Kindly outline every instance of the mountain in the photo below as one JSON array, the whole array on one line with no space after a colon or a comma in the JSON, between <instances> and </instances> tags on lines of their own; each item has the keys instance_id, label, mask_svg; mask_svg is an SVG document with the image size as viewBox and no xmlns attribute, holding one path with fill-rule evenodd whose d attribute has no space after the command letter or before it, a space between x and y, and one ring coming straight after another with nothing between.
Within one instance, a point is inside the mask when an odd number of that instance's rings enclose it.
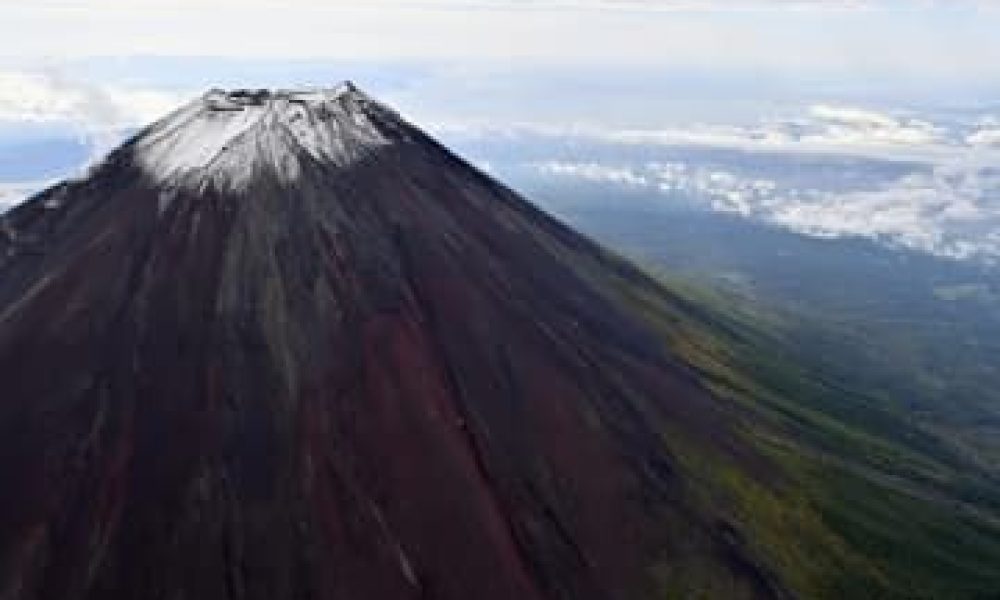
<instances>
[{"instance_id":1,"label":"mountain","mask_svg":"<svg viewBox=\"0 0 1000 600\"><path fill-rule=\"evenodd\" d=\"M328 91L211 91L128 140L84 177L52 187L0 217L0 599L289 599L338 598L544 599L902 597L987 597L1000 588L1000 531L993 508L949 485L946 476L966 467L945 457L933 463L894 440L854 430L851 415L813 410L827 398L800 383L810 375L790 357L773 364L766 336L676 289L670 289L561 224L459 158L349 83ZM887 537L880 527L899 513L914 517ZM903 560L886 543L904 545Z\"/></svg>"}]
</instances>

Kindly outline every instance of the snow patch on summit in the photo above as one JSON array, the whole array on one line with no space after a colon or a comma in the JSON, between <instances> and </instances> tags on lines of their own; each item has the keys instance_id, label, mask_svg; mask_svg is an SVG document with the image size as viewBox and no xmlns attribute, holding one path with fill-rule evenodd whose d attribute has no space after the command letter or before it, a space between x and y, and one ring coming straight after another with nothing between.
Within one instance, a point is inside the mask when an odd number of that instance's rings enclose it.
<instances>
[{"instance_id":1,"label":"snow patch on summit","mask_svg":"<svg viewBox=\"0 0 1000 600\"><path fill-rule=\"evenodd\" d=\"M140 166L159 183L203 189L210 185L225 189L244 189L260 175L276 176L280 181L291 182L300 176L304 159L344 167L364 156L373 148L388 144L392 141L372 118L374 112L388 112L348 82L332 89L300 91L285 90L231 91L213 90L152 126L132 144Z\"/></svg>"}]
</instances>

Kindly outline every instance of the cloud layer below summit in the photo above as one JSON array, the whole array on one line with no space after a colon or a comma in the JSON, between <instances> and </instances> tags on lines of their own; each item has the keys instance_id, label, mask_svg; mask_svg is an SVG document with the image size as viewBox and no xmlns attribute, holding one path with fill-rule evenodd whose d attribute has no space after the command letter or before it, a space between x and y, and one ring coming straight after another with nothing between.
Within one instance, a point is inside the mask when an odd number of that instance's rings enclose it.
<instances>
[{"instance_id":1,"label":"cloud layer below summit","mask_svg":"<svg viewBox=\"0 0 1000 600\"><path fill-rule=\"evenodd\" d=\"M1000 263L1000 139L997 116L980 116L961 122L937 123L930 118L904 117L853 107L815 106L802 118L745 128L731 126L687 131L575 132L575 137L640 149L645 160L634 159L635 153L620 152L627 159L615 160L613 151L588 160L536 160L529 166L541 176L554 181L573 181L604 187L606 195L643 193L644 202L668 205L682 200L707 209L769 223L808 235L823 237L859 237L946 257ZM553 133L524 130L521 135L557 138Z\"/></svg>"}]
</instances>

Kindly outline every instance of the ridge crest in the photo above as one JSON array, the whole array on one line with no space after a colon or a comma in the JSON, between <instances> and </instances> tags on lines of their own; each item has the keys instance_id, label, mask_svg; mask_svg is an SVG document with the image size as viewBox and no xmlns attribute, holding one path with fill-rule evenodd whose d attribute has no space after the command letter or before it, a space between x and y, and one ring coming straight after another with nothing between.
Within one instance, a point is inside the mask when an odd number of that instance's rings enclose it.
<instances>
[{"instance_id":1,"label":"ridge crest","mask_svg":"<svg viewBox=\"0 0 1000 600\"><path fill-rule=\"evenodd\" d=\"M399 127L389 126L396 134L390 135L386 128L387 120L399 120L398 116L373 100L348 80L332 88L275 89L212 89L147 129L131 144L138 165L157 182L179 187L194 187L201 190L210 185L223 189L244 189L259 178L272 176L285 183L295 181L302 172L302 161L307 158L343 168L374 150L398 139Z\"/></svg>"}]
</instances>

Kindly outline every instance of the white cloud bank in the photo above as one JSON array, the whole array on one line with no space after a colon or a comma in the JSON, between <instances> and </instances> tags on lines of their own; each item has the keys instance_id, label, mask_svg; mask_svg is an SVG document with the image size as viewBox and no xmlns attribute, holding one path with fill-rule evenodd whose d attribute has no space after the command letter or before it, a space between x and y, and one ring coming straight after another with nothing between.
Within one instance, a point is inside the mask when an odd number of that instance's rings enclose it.
<instances>
[{"instance_id":1,"label":"white cloud bank","mask_svg":"<svg viewBox=\"0 0 1000 600\"><path fill-rule=\"evenodd\" d=\"M926 145L944 142L944 130L926 121L913 118L902 118L883 112L849 107L821 104L810 107L810 114L820 126L817 133L802 135L801 141L814 141L820 143L835 145Z\"/></svg>"},{"instance_id":2,"label":"white cloud bank","mask_svg":"<svg viewBox=\"0 0 1000 600\"><path fill-rule=\"evenodd\" d=\"M605 166L598 163L564 162L535 163L536 171L552 176L576 178L632 188L640 187L669 196L679 195L715 211L734 214L778 225L803 234L821 237L861 237L953 259L971 259L994 263L1000 262L1000 169L981 162L942 164L912 172L900 178L865 189L840 192L813 188L796 188L779 180L749 176L721 168L682 162L652 162L635 166Z\"/></svg>"},{"instance_id":3,"label":"white cloud bank","mask_svg":"<svg viewBox=\"0 0 1000 600\"><path fill-rule=\"evenodd\" d=\"M649 184L649 180L645 177L638 174L631 168L610 166L592 162L577 163L558 161L546 161L534 164L536 169L542 173L559 176L564 175L574 177L593 182L617 184L634 187L642 187Z\"/></svg>"},{"instance_id":4,"label":"white cloud bank","mask_svg":"<svg viewBox=\"0 0 1000 600\"><path fill-rule=\"evenodd\" d=\"M564 125L523 122L500 126L483 123L437 123L430 128L437 133L472 139L537 137L577 139L636 146L698 146L733 149L754 152L805 154L833 154L895 160L938 162L969 151L1000 147L1000 125L987 117L975 126L960 127L937 124L930 120L881 110L833 104L816 104L806 108L802 115L789 118L768 119L753 125L720 125L696 124L681 128L611 128L594 122Z\"/></svg>"},{"instance_id":5,"label":"white cloud bank","mask_svg":"<svg viewBox=\"0 0 1000 600\"><path fill-rule=\"evenodd\" d=\"M181 100L178 96L161 91L82 83L54 73L14 71L0 71L0 121L25 122L52 122L76 125L89 129L121 129L148 123L177 106Z\"/></svg>"},{"instance_id":6,"label":"white cloud bank","mask_svg":"<svg viewBox=\"0 0 1000 600\"><path fill-rule=\"evenodd\" d=\"M994 115L962 128L937 124L929 120L850 106L819 105L809 108L804 117L745 128L722 127L669 131L623 132L577 129L573 135L616 144L719 147L788 156L777 160L795 160L808 154L813 164L827 154L868 157L899 162L902 174L886 179L844 171L830 180L804 184L783 178L782 169L771 169L771 177L759 177L737 162L731 170L722 163L710 164L679 160L631 164L565 160L533 163L535 171L552 177L570 177L692 200L710 209L776 224L804 234L823 237L863 237L944 257L1000 263L1000 128ZM851 182L850 189L831 190L831 181ZM790 175L797 168L789 162Z\"/></svg>"},{"instance_id":7,"label":"white cloud bank","mask_svg":"<svg viewBox=\"0 0 1000 600\"><path fill-rule=\"evenodd\" d=\"M12 207L20 203L39 191L47 187L52 182L42 181L34 181L30 182L8 182L0 183L0 214Z\"/></svg>"},{"instance_id":8,"label":"white cloud bank","mask_svg":"<svg viewBox=\"0 0 1000 600\"><path fill-rule=\"evenodd\" d=\"M978 259L990 262L1000 262L1000 174L989 169L965 171L946 168L938 168L929 173L916 173L876 189L842 194L820 194L812 198L793 198L766 206L759 217L803 233L825 237L855 236L872 238L888 243L956 259Z\"/></svg>"},{"instance_id":9,"label":"white cloud bank","mask_svg":"<svg viewBox=\"0 0 1000 600\"><path fill-rule=\"evenodd\" d=\"M66 128L87 142L91 148L92 159L98 158L121 140L122 133L128 129L143 126L165 115L183 101L182 96L160 90L130 88L121 86L84 83L53 72L0 71L0 125L9 124L20 126L35 124L50 124Z\"/></svg>"}]
</instances>

